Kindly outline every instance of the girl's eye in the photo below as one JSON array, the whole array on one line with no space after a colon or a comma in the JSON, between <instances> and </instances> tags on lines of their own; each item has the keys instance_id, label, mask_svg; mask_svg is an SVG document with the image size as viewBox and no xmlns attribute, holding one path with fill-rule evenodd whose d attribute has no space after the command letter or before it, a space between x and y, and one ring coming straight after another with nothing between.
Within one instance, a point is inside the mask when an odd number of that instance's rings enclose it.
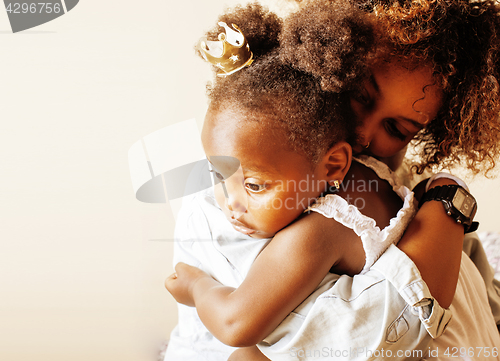
<instances>
[{"instance_id":1,"label":"girl's eye","mask_svg":"<svg viewBox=\"0 0 500 361\"><path fill-rule=\"evenodd\" d=\"M264 191L266 188L266 184L262 184L248 183L246 181L245 186L245 188L251 192L256 193L258 193Z\"/></svg>"},{"instance_id":2,"label":"girl's eye","mask_svg":"<svg viewBox=\"0 0 500 361\"><path fill-rule=\"evenodd\" d=\"M393 137L394 137L402 141L405 141L407 137L407 136L402 133L398 128L396 125L394 120L387 120L385 123L385 128L388 133Z\"/></svg>"},{"instance_id":3,"label":"girl's eye","mask_svg":"<svg viewBox=\"0 0 500 361\"><path fill-rule=\"evenodd\" d=\"M224 182L224 178L222 174L212 169L211 168L210 172L214 173L216 178L221 182Z\"/></svg>"}]
</instances>

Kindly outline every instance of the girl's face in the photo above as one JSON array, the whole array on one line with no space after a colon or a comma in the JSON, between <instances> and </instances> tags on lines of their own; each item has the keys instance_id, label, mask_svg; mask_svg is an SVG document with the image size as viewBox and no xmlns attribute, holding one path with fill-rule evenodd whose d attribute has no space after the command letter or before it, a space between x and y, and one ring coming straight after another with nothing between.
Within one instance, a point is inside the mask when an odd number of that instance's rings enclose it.
<instances>
[{"instance_id":1,"label":"girl's face","mask_svg":"<svg viewBox=\"0 0 500 361\"><path fill-rule=\"evenodd\" d=\"M412 70L390 63L372 69L370 78L365 81L360 92L351 98L351 105L355 115L360 124L358 130L358 145L352 149L356 154L361 152L378 157L390 157L396 154L406 146L420 130L436 117L442 104L442 89L436 83L430 67L422 67Z\"/></svg>"},{"instance_id":2,"label":"girl's face","mask_svg":"<svg viewBox=\"0 0 500 361\"><path fill-rule=\"evenodd\" d=\"M217 112L208 111L202 133L202 141L205 152L213 170L222 182L216 186L215 190L217 202L234 228L238 231L256 238L269 238L294 220L325 190L327 185L326 174L321 174L318 167L313 167L310 161L304 156L288 149L287 143L282 131L268 126L262 116L255 115L248 121L243 113L227 110Z\"/></svg>"}]
</instances>

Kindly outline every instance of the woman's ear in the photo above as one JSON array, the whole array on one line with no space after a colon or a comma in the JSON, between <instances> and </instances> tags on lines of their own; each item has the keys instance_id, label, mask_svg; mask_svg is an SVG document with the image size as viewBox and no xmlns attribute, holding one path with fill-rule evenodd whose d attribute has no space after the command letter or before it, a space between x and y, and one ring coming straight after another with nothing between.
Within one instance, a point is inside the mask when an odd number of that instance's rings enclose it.
<instances>
[{"instance_id":1,"label":"woman's ear","mask_svg":"<svg viewBox=\"0 0 500 361\"><path fill-rule=\"evenodd\" d=\"M334 181L336 180L340 182L343 180L349 169L351 164L352 158L352 148L347 142L343 141L336 144L327 151L321 162L326 176L327 181Z\"/></svg>"}]
</instances>

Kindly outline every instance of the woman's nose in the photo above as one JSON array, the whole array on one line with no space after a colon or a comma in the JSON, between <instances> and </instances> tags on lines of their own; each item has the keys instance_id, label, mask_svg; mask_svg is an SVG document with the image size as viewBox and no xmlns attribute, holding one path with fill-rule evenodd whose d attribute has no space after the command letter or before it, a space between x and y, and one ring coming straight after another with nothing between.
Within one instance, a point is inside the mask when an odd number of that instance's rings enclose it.
<instances>
[{"instance_id":1,"label":"woman's nose","mask_svg":"<svg viewBox=\"0 0 500 361\"><path fill-rule=\"evenodd\" d=\"M361 145L364 149L368 149L370 147L371 143L371 139L373 139L373 137L365 137L362 144Z\"/></svg>"},{"instance_id":2,"label":"woman's nose","mask_svg":"<svg viewBox=\"0 0 500 361\"><path fill-rule=\"evenodd\" d=\"M357 119L360 125L358 126L357 133L357 137L358 137L357 141L360 146L364 148L368 148L373 139L376 132L377 124L377 120L372 116L366 115L363 117Z\"/></svg>"},{"instance_id":3,"label":"woman's nose","mask_svg":"<svg viewBox=\"0 0 500 361\"><path fill-rule=\"evenodd\" d=\"M364 151L364 150L369 148L371 141L373 137L373 133L372 132L368 132L364 130L358 130L357 135L357 144L354 148L353 146L353 151L359 153Z\"/></svg>"}]
</instances>

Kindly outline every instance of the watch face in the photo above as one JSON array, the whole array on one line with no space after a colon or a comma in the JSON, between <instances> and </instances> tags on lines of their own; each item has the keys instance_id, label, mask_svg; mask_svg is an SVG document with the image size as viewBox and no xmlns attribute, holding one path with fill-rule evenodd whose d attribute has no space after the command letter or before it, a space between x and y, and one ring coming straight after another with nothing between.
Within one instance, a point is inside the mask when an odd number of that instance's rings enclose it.
<instances>
[{"instance_id":1,"label":"watch face","mask_svg":"<svg viewBox=\"0 0 500 361\"><path fill-rule=\"evenodd\" d=\"M452 202L454 207L467 218L470 218L473 214L475 207L476 202L474 198L467 192L461 188L457 188L457 191L454 197Z\"/></svg>"}]
</instances>

